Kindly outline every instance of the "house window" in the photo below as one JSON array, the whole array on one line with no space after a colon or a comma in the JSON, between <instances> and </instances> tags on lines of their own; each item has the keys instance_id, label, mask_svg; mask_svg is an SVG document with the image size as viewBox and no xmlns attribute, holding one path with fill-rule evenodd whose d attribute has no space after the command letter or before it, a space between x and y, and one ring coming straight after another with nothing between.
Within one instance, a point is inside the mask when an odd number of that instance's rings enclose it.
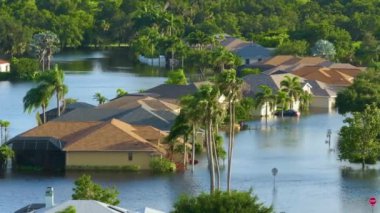
<instances>
[{"instance_id":1,"label":"house window","mask_svg":"<svg viewBox=\"0 0 380 213\"><path fill-rule=\"evenodd\" d=\"M250 59L245 59L245 63L246 65L250 64Z\"/></svg>"},{"instance_id":2,"label":"house window","mask_svg":"<svg viewBox=\"0 0 380 213\"><path fill-rule=\"evenodd\" d=\"M128 152L128 160L131 161L133 160L133 153L132 152Z\"/></svg>"}]
</instances>

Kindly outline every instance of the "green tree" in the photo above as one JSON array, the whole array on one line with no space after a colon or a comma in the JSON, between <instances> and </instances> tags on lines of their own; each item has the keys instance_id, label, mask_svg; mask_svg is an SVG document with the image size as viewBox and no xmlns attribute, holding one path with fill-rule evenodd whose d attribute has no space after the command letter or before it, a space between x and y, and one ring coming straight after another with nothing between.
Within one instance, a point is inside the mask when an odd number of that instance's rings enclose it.
<instances>
[{"instance_id":1,"label":"green tree","mask_svg":"<svg viewBox=\"0 0 380 213\"><path fill-rule=\"evenodd\" d=\"M186 85L188 83L185 75L183 70L181 69L177 69L179 70L170 71L168 74L168 78L166 82L164 83L169 84L182 85Z\"/></svg>"},{"instance_id":2,"label":"green tree","mask_svg":"<svg viewBox=\"0 0 380 213\"><path fill-rule=\"evenodd\" d=\"M340 114L343 114L351 112L360 112L364 111L366 105L374 104L380 107L380 86L378 82L380 82L380 72L374 69L368 69L368 70L359 74L355 79L353 84L345 89L339 92L337 96L336 102L336 106Z\"/></svg>"},{"instance_id":3,"label":"green tree","mask_svg":"<svg viewBox=\"0 0 380 213\"><path fill-rule=\"evenodd\" d=\"M11 60L11 66L12 68L10 72L11 72L11 76L12 80L33 80L36 74L39 70L39 63L36 61L32 59L28 58L15 58L14 56Z\"/></svg>"},{"instance_id":4,"label":"green tree","mask_svg":"<svg viewBox=\"0 0 380 213\"><path fill-rule=\"evenodd\" d=\"M275 53L277 55L291 55L304 56L308 54L309 49L309 45L307 41L303 40L290 40L283 43L276 48Z\"/></svg>"},{"instance_id":5,"label":"green tree","mask_svg":"<svg viewBox=\"0 0 380 213\"><path fill-rule=\"evenodd\" d=\"M97 101L99 105L103 104L107 102L107 98L100 93L98 92L94 94L93 99Z\"/></svg>"},{"instance_id":6,"label":"green tree","mask_svg":"<svg viewBox=\"0 0 380 213\"><path fill-rule=\"evenodd\" d=\"M174 204L174 209L171 213L188 213L209 212L220 213L225 212L229 212L260 213L270 213L274 212L272 207L267 207L260 203L257 196L252 195L252 191L244 192L235 191L227 192L217 191L210 194L202 194L197 197L181 196L179 200Z\"/></svg>"},{"instance_id":7,"label":"green tree","mask_svg":"<svg viewBox=\"0 0 380 213\"><path fill-rule=\"evenodd\" d=\"M351 162L361 162L363 171L366 163L376 163L376 162L380 155L380 109L376 107L373 103L372 105L367 105L363 112L353 112L351 118L346 118L344 122L346 125L342 127L339 134L340 138L338 146L339 150L339 155L340 159L347 160Z\"/></svg>"},{"instance_id":8,"label":"green tree","mask_svg":"<svg viewBox=\"0 0 380 213\"><path fill-rule=\"evenodd\" d=\"M260 92L258 92L255 96L256 104L256 108L260 108L264 106L265 106L265 114L266 122L269 115L269 110L270 110L274 109L276 101L275 96L273 93L272 89L269 86L265 85L260 85Z\"/></svg>"},{"instance_id":9,"label":"green tree","mask_svg":"<svg viewBox=\"0 0 380 213\"><path fill-rule=\"evenodd\" d=\"M41 107L42 111L43 117L42 123L46 123L46 110L48 106L50 100L52 96L52 94L49 87L45 84L41 84L35 88L30 89L26 94L23 99L24 111L30 113L35 110Z\"/></svg>"},{"instance_id":10,"label":"green tree","mask_svg":"<svg viewBox=\"0 0 380 213\"><path fill-rule=\"evenodd\" d=\"M23 25L20 21L9 15L3 10L0 9L0 53L12 56L17 55L21 55L27 50L27 46L29 42L31 34L31 30L27 27Z\"/></svg>"},{"instance_id":11,"label":"green tree","mask_svg":"<svg viewBox=\"0 0 380 213\"><path fill-rule=\"evenodd\" d=\"M57 112L58 118L61 114L62 108L60 102L64 100L64 96L68 93L68 88L66 84L64 84L64 73L62 69L59 69L57 65L56 65L54 69L48 72L42 73L38 78L38 82L42 85L46 85L47 89L52 95L55 94L56 98L57 108Z\"/></svg>"},{"instance_id":12,"label":"green tree","mask_svg":"<svg viewBox=\"0 0 380 213\"><path fill-rule=\"evenodd\" d=\"M128 94L128 92L121 88L118 88L116 91L117 94L116 97L117 98L124 96Z\"/></svg>"},{"instance_id":13,"label":"green tree","mask_svg":"<svg viewBox=\"0 0 380 213\"><path fill-rule=\"evenodd\" d=\"M225 66L232 68L241 64L241 62L239 58L231 52L226 49L223 47L217 47L219 48L214 48L212 51L212 56L213 64L218 67L220 72L223 72L225 68Z\"/></svg>"},{"instance_id":14,"label":"green tree","mask_svg":"<svg viewBox=\"0 0 380 213\"><path fill-rule=\"evenodd\" d=\"M276 97L277 105L281 107L281 118L282 116L283 118L284 110L287 110L291 103L292 99L288 96L287 92L283 91L279 91L276 95Z\"/></svg>"},{"instance_id":15,"label":"green tree","mask_svg":"<svg viewBox=\"0 0 380 213\"><path fill-rule=\"evenodd\" d=\"M286 92L291 99L290 106L291 109L293 109L294 103L299 100L299 97L302 92L301 84L299 78L295 76L294 77L286 76L283 78L285 79L280 82L281 88L281 90Z\"/></svg>"},{"instance_id":16,"label":"green tree","mask_svg":"<svg viewBox=\"0 0 380 213\"><path fill-rule=\"evenodd\" d=\"M235 132L236 114L235 112L236 108L236 104L241 98L242 80L236 77L236 71L232 69L224 71L218 76L217 84L221 92L226 98L228 103L229 125L229 135L228 152L227 183L227 191L230 191L231 177L232 163L232 159L234 140Z\"/></svg>"},{"instance_id":17,"label":"green tree","mask_svg":"<svg viewBox=\"0 0 380 213\"><path fill-rule=\"evenodd\" d=\"M300 94L299 98L300 106L300 110L303 111L308 111L309 109L312 97L312 96L309 92L301 90L303 91Z\"/></svg>"},{"instance_id":18,"label":"green tree","mask_svg":"<svg viewBox=\"0 0 380 213\"><path fill-rule=\"evenodd\" d=\"M61 211L57 212L58 213L76 213L76 210L74 206L70 206L66 208Z\"/></svg>"},{"instance_id":19,"label":"green tree","mask_svg":"<svg viewBox=\"0 0 380 213\"><path fill-rule=\"evenodd\" d=\"M75 187L73 188L74 194L72 194L72 199L75 200L95 200L106 203L112 205L117 205L121 202L118 198L118 196L119 192L114 188L103 188L99 185L95 183L94 183L89 175L83 175L75 181Z\"/></svg>"},{"instance_id":20,"label":"green tree","mask_svg":"<svg viewBox=\"0 0 380 213\"><path fill-rule=\"evenodd\" d=\"M15 155L13 150L8 146L3 144L4 145L0 145L0 168L5 168L7 160L14 157L14 155Z\"/></svg>"},{"instance_id":21,"label":"green tree","mask_svg":"<svg viewBox=\"0 0 380 213\"><path fill-rule=\"evenodd\" d=\"M56 34L53 33L49 31L45 31L47 32L38 33L33 35L32 40L30 44L30 50L32 54L36 56L41 64L43 72L44 70L45 72L45 66L49 71L51 67L51 59L52 55L58 51L60 51L59 50L58 46L60 42Z\"/></svg>"}]
</instances>

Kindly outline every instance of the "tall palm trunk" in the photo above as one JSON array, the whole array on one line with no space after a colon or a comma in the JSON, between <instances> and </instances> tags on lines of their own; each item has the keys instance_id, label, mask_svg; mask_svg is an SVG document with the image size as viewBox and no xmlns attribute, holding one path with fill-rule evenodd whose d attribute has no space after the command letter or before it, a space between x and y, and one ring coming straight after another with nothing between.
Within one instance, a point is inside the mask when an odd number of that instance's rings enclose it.
<instances>
[{"instance_id":1,"label":"tall palm trunk","mask_svg":"<svg viewBox=\"0 0 380 213\"><path fill-rule=\"evenodd\" d=\"M195 144L196 130L194 124L192 127L192 172L194 172L194 168L195 154Z\"/></svg>"},{"instance_id":2,"label":"tall palm trunk","mask_svg":"<svg viewBox=\"0 0 380 213\"><path fill-rule=\"evenodd\" d=\"M210 193L213 193L215 189L215 171L213 154L213 147L211 141L211 121L208 121L207 124L207 139L206 143L208 152L209 165L210 177Z\"/></svg>"},{"instance_id":3,"label":"tall palm trunk","mask_svg":"<svg viewBox=\"0 0 380 213\"><path fill-rule=\"evenodd\" d=\"M43 114L43 123L46 123L47 118L46 117L46 107L44 104L42 105L41 106Z\"/></svg>"},{"instance_id":4,"label":"tall palm trunk","mask_svg":"<svg viewBox=\"0 0 380 213\"><path fill-rule=\"evenodd\" d=\"M220 190L220 173L219 160L217 150L217 146L216 141L214 136L214 132L212 131L211 137L211 141L213 144L213 156L215 161L216 173L216 179L217 189Z\"/></svg>"},{"instance_id":5,"label":"tall palm trunk","mask_svg":"<svg viewBox=\"0 0 380 213\"><path fill-rule=\"evenodd\" d=\"M0 136L1 134L0 139L0 145L2 145L3 141L3 126L4 125L0 124ZM0 120L0 122L1 122L1 121Z\"/></svg>"},{"instance_id":6,"label":"tall palm trunk","mask_svg":"<svg viewBox=\"0 0 380 213\"><path fill-rule=\"evenodd\" d=\"M185 171L187 168L187 145L186 147L187 138L188 137L184 136L184 151L183 160L183 164Z\"/></svg>"},{"instance_id":7,"label":"tall palm trunk","mask_svg":"<svg viewBox=\"0 0 380 213\"><path fill-rule=\"evenodd\" d=\"M230 191L231 173L232 151L232 135L233 127L232 110L232 104L230 100L229 103L229 136L228 153L228 160L227 167L228 165L227 172L227 189L228 193Z\"/></svg>"},{"instance_id":8,"label":"tall palm trunk","mask_svg":"<svg viewBox=\"0 0 380 213\"><path fill-rule=\"evenodd\" d=\"M59 91L60 90L56 89L56 97L57 101L56 99L57 103L57 114L59 118L60 115L60 100L59 95L60 97Z\"/></svg>"}]
</instances>

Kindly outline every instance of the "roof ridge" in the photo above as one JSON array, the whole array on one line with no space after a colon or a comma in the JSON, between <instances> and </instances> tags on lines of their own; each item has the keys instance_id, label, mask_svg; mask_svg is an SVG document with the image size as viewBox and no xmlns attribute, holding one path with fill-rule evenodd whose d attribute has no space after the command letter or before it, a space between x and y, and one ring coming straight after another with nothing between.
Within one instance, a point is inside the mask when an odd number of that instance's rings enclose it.
<instances>
[{"instance_id":1,"label":"roof ridge","mask_svg":"<svg viewBox=\"0 0 380 213\"><path fill-rule=\"evenodd\" d=\"M159 149L161 148L151 143L134 131L137 131L137 129L132 125L122 121L118 119L112 119L111 122L108 122L113 126L117 128L125 133L129 134L129 135L143 143L148 145L151 146L159 151L163 151ZM127 125L133 128L134 129L125 129L122 127L123 125L127 126ZM144 125L147 126L149 125Z\"/></svg>"}]
</instances>

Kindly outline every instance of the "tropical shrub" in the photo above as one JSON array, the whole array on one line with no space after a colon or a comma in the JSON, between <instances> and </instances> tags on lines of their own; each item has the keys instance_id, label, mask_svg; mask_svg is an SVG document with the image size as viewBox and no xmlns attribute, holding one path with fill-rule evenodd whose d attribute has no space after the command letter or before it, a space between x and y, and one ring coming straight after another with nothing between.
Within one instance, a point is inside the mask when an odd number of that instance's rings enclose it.
<instances>
[{"instance_id":1,"label":"tropical shrub","mask_svg":"<svg viewBox=\"0 0 380 213\"><path fill-rule=\"evenodd\" d=\"M72 199L75 200L95 200L106 203L112 205L117 205L121 202L118 198L119 193L114 187L110 188L103 188L99 185L93 182L90 175L82 175L80 178L75 181L75 187L73 188L74 194L72 195Z\"/></svg>"},{"instance_id":2,"label":"tropical shrub","mask_svg":"<svg viewBox=\"0 0 380 213\"><path fill-rule=\"evenodd\" d=\"M174 209L171 213L196 213L200 212L227 213L236 213L240 212L249 213L272 213L273 211L272 207L267 207L258 201L258 197L253 195L251 190L247 192L235 191L227 192L217 191L211 194L203 193L197 197L190 197L186 195L181 196L179 200L174 204Z\"/></svg>"},{"instance_id":3,"label":"tropical shrub","mask_svg":"<svg viewBox=\"0 0 380 213\"><path fill-rule=\"evenodd\" d=\"M11 61L11 72L10 70L12 80L33 80L36 74L39 70L39 64L36 59L24 58L12 58Z\"/></svg>"},{"instance_id":4,"label":"tropical shrub","mask_svg":"<svg viewBox=\"0 0 380 213\"><path fill-rule=\"evenodd\" d=\"M5 145L1 145L0 148L0 168L6 165L6 161L10 158L13 158L14 156L14 152L10 147Z\"/></svg>"},{"instance_id":5,"label":"tropical shrub","mask_svg":"<svg viewBox=\"0 0 380 213\"><path fill-rule=\"evenodd\" d=\"M164 173L173 172L176 170L176 166L174 163L167 159L165 158L155 157L151 159L150 164L150 168L151 168L153 172L158 173Z\"/></svg>"}]
</instances>

